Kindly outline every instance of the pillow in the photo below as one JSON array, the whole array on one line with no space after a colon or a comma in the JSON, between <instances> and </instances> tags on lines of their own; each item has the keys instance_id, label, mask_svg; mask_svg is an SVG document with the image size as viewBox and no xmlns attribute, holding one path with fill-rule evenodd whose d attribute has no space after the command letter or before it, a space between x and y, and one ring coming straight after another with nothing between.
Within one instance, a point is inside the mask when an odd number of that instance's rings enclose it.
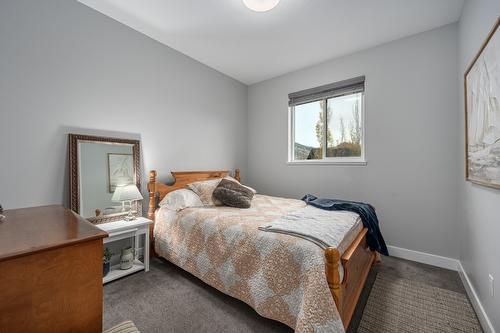
<instances>
[{"instance_id":1,"label":"pillow","mask_svg":"<svg viewBox=\"0 0 500 333\"><path fill-rule=\"evenodd\" d=\"M222 179L216 188L213 192L213 198L221 201L224 205L232 207L241 208L249 208L251 205L251 201L254 195L252 191L236 182L226 179Z\"/></svg>"},{"instance_id":2,"label":"pillow","mask_svg":"<svg viewBox=\"0 0 500 333\"><path fill-rule=\"evenodd\" d=\"M216 179L203 181L194 182L187 185L192 191L198 195L202 203L206 206L214 206L215 204L212 198L212 195L216 187L218 186L222 179L220 177Z\"/></svg>"},{"instance_id":3,"label":"pillow","mask_svg":"<svg viewBox=\"0 0 500 333\"><path fill-rule=\"evenodd\" d=\"M181 210L185 208L194 207L199 207L203 206L203 202L202 202L197 194L192 191L188 189L180 189L171 192L166 195L159 204L160 207L165 207L171 210L177 211Z\"/></svg>"},{"instance_id":4,"label":"pillow","mask_svg":"<svg viewBox=\"0 0 500 333\"><path fill-rule=\"evenodd\" d=\"M230 180L235 182L248 189L254 193L252 194L257 194L257 191L254 189L248 186L242 184L236 179L230 176L226 176L226 177L223 178L229 180Z\"/></svg>"}]
</instances>

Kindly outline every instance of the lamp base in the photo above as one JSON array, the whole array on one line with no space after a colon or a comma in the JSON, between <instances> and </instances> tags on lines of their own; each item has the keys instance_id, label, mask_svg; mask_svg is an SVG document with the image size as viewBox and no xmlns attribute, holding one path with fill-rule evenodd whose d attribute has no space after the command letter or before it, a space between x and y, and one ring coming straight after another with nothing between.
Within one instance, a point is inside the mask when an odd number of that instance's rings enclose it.
<instances>
[{"instance_id":1,"label":"lamp base","mask_svg":"<svg viewBox=\"0 0 500 333\"><path fill-rule=\"evenodd\" d=\"M123 219L126 221L132 221L137 219L136 217L132 215L133 216L128 216L128 215Z\"/></svg>"},{"instance_id":2,"label":"lamp base","mask_svg":"<svg viewBox=\"0 0 500 333\"><path fill-rule=\"evenodd\" d=\"M130 206L128 214L124 219L126 221L132 221L136 219L136 216L133 214L132 209L132 205L130 201Z\"/></svg>"}]
</instances>

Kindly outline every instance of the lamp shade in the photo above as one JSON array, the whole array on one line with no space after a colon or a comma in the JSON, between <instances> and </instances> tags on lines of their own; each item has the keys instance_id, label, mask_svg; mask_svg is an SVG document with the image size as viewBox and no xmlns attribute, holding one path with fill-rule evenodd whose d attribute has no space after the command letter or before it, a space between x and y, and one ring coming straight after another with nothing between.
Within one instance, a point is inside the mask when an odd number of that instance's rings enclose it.
<instances>
[{"instance_id":1,"label":"lamp shade","mask_svg":"<svg viewBox=\"0 0 500 333\"><path fill-rule=\"evenodd\" d=\"M136 185L132 184L129 185L121 186L116 187L115 191L111 199L111 200L115 202L130 201L142 200L144 198L143 197L138 189Z\"/></svg>"}]
</instances>

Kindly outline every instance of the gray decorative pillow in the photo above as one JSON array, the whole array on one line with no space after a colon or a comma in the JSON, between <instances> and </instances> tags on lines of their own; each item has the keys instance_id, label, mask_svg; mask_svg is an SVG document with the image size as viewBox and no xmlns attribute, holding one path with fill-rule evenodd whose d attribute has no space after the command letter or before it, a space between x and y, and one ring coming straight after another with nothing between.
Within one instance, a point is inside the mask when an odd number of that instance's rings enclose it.
<instances>
[{"instance_id":1,"label":"gray decorative pillow","mask_svg":"<svg viewBox=\"0 0 500 333\"><path fill-rule=\"evenodd\" d=\"M219 184L213 192L213 198L221 202L227 206L239 208L249 208L251 205L251 200L253 199L254 193L249 189L233 181L225 179L222 179Z\"/></svg>"}]
</instances>

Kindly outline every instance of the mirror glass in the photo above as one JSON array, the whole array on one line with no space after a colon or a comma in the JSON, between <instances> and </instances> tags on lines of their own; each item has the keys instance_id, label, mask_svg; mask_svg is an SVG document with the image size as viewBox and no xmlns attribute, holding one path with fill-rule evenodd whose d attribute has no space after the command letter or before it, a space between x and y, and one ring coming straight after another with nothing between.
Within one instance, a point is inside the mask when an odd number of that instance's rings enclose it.
<instances>
[{"instance_id":1,"label":"mirror glass","mask_svg":"<svg viewBox=\"0 0 500 333\"><path fill-rule=\"evenodd\" d=\"M102 215L109 215L128 212L130 206L125 207L125 203L111 200L117 187L136 183L135 176L133 156L133 145L116 143L88 142L79 142L80 180L80 215L86 218L96 217Z\"/></svg>"}]
</instances>

